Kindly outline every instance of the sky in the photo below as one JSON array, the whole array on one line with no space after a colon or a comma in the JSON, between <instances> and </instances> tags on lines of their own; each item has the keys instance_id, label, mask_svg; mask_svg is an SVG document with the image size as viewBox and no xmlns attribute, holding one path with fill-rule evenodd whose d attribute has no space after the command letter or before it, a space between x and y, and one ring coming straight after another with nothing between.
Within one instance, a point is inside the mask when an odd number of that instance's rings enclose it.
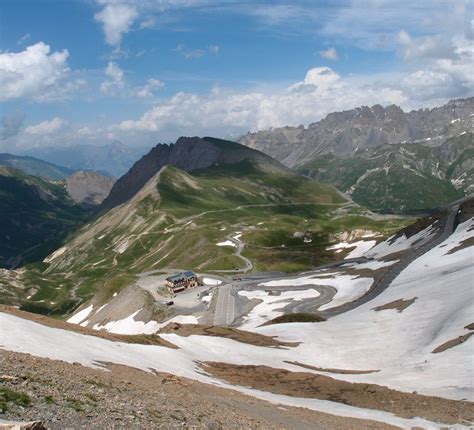
<instances>
[{"instance_id":1,"label":"sky","mask_svg":"<svg viewBox=\"0 0 474 430\"><path fill-rule=\"evenodd\" d=\"M474 95L474 2L470 0L351 0L238 1L234 0L0 0L0 151L18 153L37 146L65 146L83 143L101 145L117 141L134 147L174 141L181 135L207 135L234 139L247 132L289 125L306 125L319 120L329 113L364 105L396 104L405 109L432 107L450 100Z\"/></svg>"}]
</instances>

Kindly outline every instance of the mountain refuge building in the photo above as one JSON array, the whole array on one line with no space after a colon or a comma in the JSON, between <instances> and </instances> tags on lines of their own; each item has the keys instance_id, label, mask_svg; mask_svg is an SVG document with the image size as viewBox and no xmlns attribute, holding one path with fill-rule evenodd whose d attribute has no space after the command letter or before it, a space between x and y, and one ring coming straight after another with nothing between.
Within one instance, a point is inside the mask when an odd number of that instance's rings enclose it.
<instances>
[{"instance_id":1,"label":"mountain refuge building","mask_svg":"<svg viewBox=\"0 0 474 430\"><path fill-rule=\"evenodd\" d=\"M169 291L169 292L173 294L187 290L189 288L200 286L201 284L196 274L192 271L188 271L184 272L178 273L169 276L166 280L165 284Z\"/></svg>"}]
</instances>

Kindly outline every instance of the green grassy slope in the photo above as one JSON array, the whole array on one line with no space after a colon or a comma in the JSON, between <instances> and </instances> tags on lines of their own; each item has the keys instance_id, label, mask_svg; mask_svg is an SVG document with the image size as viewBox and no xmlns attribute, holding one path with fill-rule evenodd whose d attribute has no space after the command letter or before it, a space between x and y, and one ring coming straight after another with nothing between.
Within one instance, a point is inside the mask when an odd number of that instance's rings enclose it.
<instances>
[{"instance_id":1,"label":"green grassy slope","mask_svg":"<svg viewBox=\"0 0 474 430\"><path fill-rule=\"evenodd\" d=\"M43 258L56 248L65 235L85 220L87 212L72 201L66 192L64 183L57 183L41 179L10 168L0 167L0 267L16 266Z\"/></svg>"},{"instance_id":2,"label":"green grassy slope","mask_svg":"<svg viewBox=\"0 0 474 430\"><path fill-rule=\"evenodd\" d=\"M331 154L322 156L300 167L299 171L320 181L332 184L341 190L350 194L355 202L375 210L384 210L398 212L406 212L430 209L444 205L463 196L465 192L471 192L474 181L473 134L468 133L464 135L450 139L439 147L429 147L420 143L393 144L362 152L348 158L337 157Z\"/></svg>"},{"instance_id":3,"label":"green grassy slope","mask_svg":"<svg viewBox=\"0 0 474 430\"><path fill-rule=\"evenodd\" d=\"M21 299L23 308L43 313L62 314L82 301L87 300L110 283L120 288L141 272L166 268L184 268L199 271L218 271L245 267L243 261L233 254L235 248L216 245L241 231L246 244L243 254L253 261L255 270L279 270L292 271L303 270L333 259L334 255L327 252L326 247L335 241L333 234L354 229L368 229L388 235L406 224L407 220L375 221L366 217L362 208L351 205L333 188L295 174L262 158L257 160L246 160L233 164L219 164L189 173L170 166L165 167L140 190L130 201L107 212L77 231L65 245L64 252L45 263L32 267L19 277L26 286ZM302 232L312 238L310 243L303 240Z\"/></svg>"}]
</instances>

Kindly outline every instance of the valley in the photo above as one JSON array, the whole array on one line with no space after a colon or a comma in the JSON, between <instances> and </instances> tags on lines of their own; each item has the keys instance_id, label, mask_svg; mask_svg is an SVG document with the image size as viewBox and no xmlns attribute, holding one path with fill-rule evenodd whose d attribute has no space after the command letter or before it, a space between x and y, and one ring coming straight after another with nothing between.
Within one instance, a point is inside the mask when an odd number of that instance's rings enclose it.
<instances>
[{"instance_id":1,"label":"valley","mask_svg":"<svg viewBox=\"0 0 474 430\"><path fill-rule=\"evenodd\" d=\"M181 138L172 146L157 145L116 182L89 172L80 172L62 182L38 178L4 166L4 177L38 187L34 197L56 209L62 204L83 214L49 254L0 272L2 361L5 367L6 419L42 419L51 429L69 425L100 426L117 419L121 426L151 426L208 428L218 422L227 427L235 419L241 427L340 428L467 428L474 420L472 390L468 384L472 346L472 249L474 198L453 192L442 206L437 196L424 207L407 207L399 215L373 211L331 185L317 182L309 170L293 171L271 157L236 143L216 138ZM202 284L174 293L166 285L170 275L193 270ZM42 365L71 376L74 383L62 388L53 373L40 372ZM185 410L177 406L178 398L194 399L202 391L206 402ZM149 393L158 386L165 401L148 396L139 401L136 390ZM225 405L223 414L209 413L206 408ZM115 396L122 412L118 417L109 397ZM52 386L47 390L37 384L40 378ZM17 398L29 399L28 406L18 403ZM15 187L9 201L17 204ZM101 386L84 382L92 379L100 381ZM334 172L351 170L340 165Z\"/></svg>"}]
</instances>

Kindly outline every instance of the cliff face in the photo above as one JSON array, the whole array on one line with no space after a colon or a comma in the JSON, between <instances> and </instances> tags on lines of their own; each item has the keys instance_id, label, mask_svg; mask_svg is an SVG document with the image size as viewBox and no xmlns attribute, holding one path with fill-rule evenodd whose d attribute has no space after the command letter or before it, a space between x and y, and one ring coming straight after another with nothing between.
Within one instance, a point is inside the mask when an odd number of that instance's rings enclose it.
<instances>
[{"instance_id":1,"label":"cliff face","mask_svg":"<svg viewBox=\"0 0 474 430\"><path fill-rule=\"evenodd\" d=\"M109 177L102 175L97 172L93 172L79 171L66 178L66 188L68 193L76 203L88 205L99 205L108 195L116 180L115 178Z\"/></svg>"},{"instance_id":2,"label":"cliff face","mask_svg":"<svg viewBox=\"0 0 474 430\"><path fill-rule=\"evenodd\" d=\"M181 137L172 145L158 144L147 154L137 161L129 171L116 182L109 195L101 205L100 210L108 210L125 202L131 198L166 164L188 172L209 167L217 163L234 164L246 159L250 159L276 165L283 170L285 168L264 154L237 143L208 137L201 138L197 137Z\"/></svg>"},{"instance_id":3,"label":"cliff face","mask_svg":"<svg viewBox=\"0 0 474 430\"><path fill-rule=\"evenodd\" d=\"M385 108L379 105L361 107L347 111L332 113L320 121L309 125L308 128L301 127L286 127L250 133L240 138L239 142L250 147L264 152L291 167L300 166L324 154L332 154L342 157L350 156L358 151L377 147L386 144L423 141L428 145L440 145L449 138L471 131L474 109L474 98L451 101L443 106L430 109L422 109L405 113L399 106L392 105Z\"/></svg>"}]
</instances>

